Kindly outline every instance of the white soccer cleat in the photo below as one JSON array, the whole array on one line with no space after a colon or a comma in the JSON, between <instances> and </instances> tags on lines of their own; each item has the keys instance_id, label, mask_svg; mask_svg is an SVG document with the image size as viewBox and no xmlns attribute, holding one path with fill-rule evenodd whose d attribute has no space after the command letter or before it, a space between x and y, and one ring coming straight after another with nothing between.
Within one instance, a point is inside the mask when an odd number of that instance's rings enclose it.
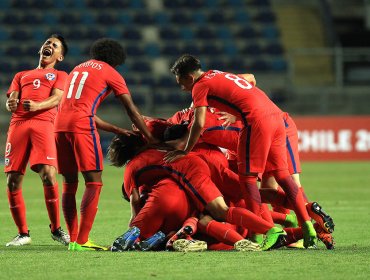
<instances>
[{"instance_id":1,"label":"white soccer cleat","mask_svg":"<svg viewBox=\"0 0 370 280\"><path fill-rule=\"evenodd\" d=\"M6 242L6 247L13 246L20 246L27 245L31 244L31 236L30 238L29 234L18 234L13 240L7 243Z\"/></svg>"},{"instance_id":2,"label":"white soccer cleat","mask_svg":"<svg viewBox=\"0 0 370 280\"><path fill-rule=\"evenodd\" d=\"M66 246L70 243L70 236L60 227L53 232L51 232L51 235L52 239Z\"/></svg>"},{"instance_id":3,"label":"white soccer cleat","mask_svg":"<svg viewBox=\"0 0 370 280\"><path fill-rule=\"evenodd\" d=\"M260 245L251 241L246 239L244 239L237 241L234 245L234 249L237 251L243 251L241 252L250 251L261 251L261 249Z\"/></svg>"},{"instance_id":4,"label":"white soccer cleat","mask_svg":"<svg viewBox=\"0 0 370 280\"><path fill-rule=\"evenodd\" d=\"M179 239L175 241L174 240L173 247L174 251L181 252L201 252L207 250L207 243L204 241L197 240L191 239Z\"/></svg>"}]
</instances>

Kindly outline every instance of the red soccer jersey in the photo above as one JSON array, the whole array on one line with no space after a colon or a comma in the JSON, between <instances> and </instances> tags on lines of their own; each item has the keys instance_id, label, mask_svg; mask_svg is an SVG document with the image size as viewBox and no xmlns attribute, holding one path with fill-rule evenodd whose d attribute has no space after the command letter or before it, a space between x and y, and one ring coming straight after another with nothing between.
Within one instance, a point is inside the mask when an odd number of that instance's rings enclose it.
<instances>
[{"instance_id":1,"label":"red soccer jersey","mask_svg":"<svg viewBox=\"0 0 370 280\"><path fill-rule=\"evenodd\" d=\"M116 96L130 93L123 78L115 69L105 62L94 60L90 60L76 66L71 72L67 79L63 97L58 109L55 125L55 132L68 132L87 133L96 130L94 116L100 103L113 91Z\"/></svg>"},{"instance_id":2,"label":"red soccer jersey","mask_svg":"<svg viewBox=\"0 0 370 280\"><path fill-rule=\"evenodd\" d=\"M242 127L240 120L231 125L226 127L222 126L224 121L219 119L220 115L215 114L220 111L212 107L208 107L206 113L206 119L200 138L198 142L204 142L235 151L237 150L237 146L238 142L239 132ZM190 108L179 111L172 116L168 121L175 124L188 123L189 130L194 120L194 108Z\"/></svg>"},{"instance_id":3,"label":"red soccer jersey","mask_svg":"<svg viewBox=\"0 0 370 280\"><path fill-rule=\"evenodd\" d=\"M234 115L240 119L246 124L256 118L275 113L281 113L281 111L268 97L263 91L247 82L246 80L234 74L230 73L213 70L210 70L202 75L195 84L192 90L192 95L194 107L207 106L215 107L220 110L228 112Z\"/></svg>"},{"instance_id":4,"label":"red soccer jersey","mask_svg":"<svg viewBox=\"0 0 370 280\"><path fill-rule=\"evenodd\" d=\"M54 108L32 112L26 111L23 108L22 104L24 100L31 100L37 102L43 101L51 96L51 91L55 88L63 90L65 81L67 77L67 73L63 71L60 71L53 69L35 69L18 72L15 76L7 93L8 97L14 91L18 91L20 103L19 104L16 111L12 114L11 123L15 121L33 119L49 121L54 121L56 112L56 108Z\"/></svg>"}]
</instances>

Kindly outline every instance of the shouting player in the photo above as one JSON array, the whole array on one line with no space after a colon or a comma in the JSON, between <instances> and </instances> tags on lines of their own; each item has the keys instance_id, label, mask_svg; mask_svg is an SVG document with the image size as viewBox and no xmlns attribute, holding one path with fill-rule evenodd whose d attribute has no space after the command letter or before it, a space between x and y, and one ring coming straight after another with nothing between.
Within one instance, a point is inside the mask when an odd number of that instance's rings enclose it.
<instances>
[{"instance_id":1,"label":"shouting player","mask_svg":"<svg viewBox=\"0 0 370 280\"><path fill-rule=\"evenodd\" d=\"M90 50L91 59L76 66L71 72L66 82L65 92L58 110L55 125L59 173L63 174L63 197L62 202L65 219L71 239L70 250L78 251L95 250L104 250L105 248L92 243L88 238L97 212L98 202L102 186L103 157L97 128L106 128L99 119L94 119L97 109L101 102L113 91L116 97L120 100L133 123L139 129L149 142L154 142L155 140L147 128L138 110L133 102L129 91L123 78L114 68L124 63L126 56L124 49L117 41L106 38L95 41ZM78 227L78 222L75 196L78 185L78 172L82 172L86 186L80 209L80 222Z\"/></svg>"},{"instance_id":2,"label":"shouting player","mask_svg":"<svg viewBox=\"0 0 370 280\"><path fill-rule=\"evenodd\" d=\"M57 34L52 34L40 48L39 66L35 69L23 71L16 74L7 93L8 97L5 108L12 113L6 145L5 158L5 172L7 176L7 191L10 210L19 233L12 241L8 242L5 246L14 246L27 245L31 243L26 217L26 210L22 192L22 184L27 164L29 161L31 169L39 174L43 184L45 201L50 221L51 235L53 239L65 245L69 244L69 236L60 228L58 184L56 178L57 155L53 133L56 108L63 94L63 88L67 73L54 69L55 65L63 60L69 49L63 37Z\"/></svg>"}]
</instances>

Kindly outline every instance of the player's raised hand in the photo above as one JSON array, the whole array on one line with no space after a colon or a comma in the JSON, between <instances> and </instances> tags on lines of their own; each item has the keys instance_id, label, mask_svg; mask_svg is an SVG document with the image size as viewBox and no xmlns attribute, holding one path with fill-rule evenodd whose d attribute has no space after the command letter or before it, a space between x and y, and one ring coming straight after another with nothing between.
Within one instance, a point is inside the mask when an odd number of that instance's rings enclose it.
<instances>
[{"instance_id":1,"label":"player's raised hand","mask_svg":"<svg viewBox=\"0 0 370 280\"><path fill-rule=\"evenodd\" d=\"M31 100L25 100L22 102L23 106L23 107L25 111L29 111L31 112L39 110L39 103L37 102L35 102Z\"/></svg>"},{"instance_id":2,"label":"player's raised hand","mask_svg":"<svg viewBox=\"0 0 370 280\"><path fill-rule=\"evenodd\" d=\"M186 155L188 154L183 150L175 150L167 153L164 157L164 161L167 163L173 162Z\"/></svg>"},{"instance_id":3,"label":"player's raised hand","mask_svg":"<svg viewBox=\"0 0 370 280\"><path fill-rule=\"evenodd\" d=\"M6 106L7 110L11 112L15 112L18 106L19 100L20 99L13 99L9 98L6 102Z\"/></svg>"},{"instance_id":4,"label":"player's raised hand","mask_svg":"<svg viewBox=\"0 0 370 280\"><path fill-rule=\"evenodd\" d=\"M224 123L222 123L222 126L226 127L236 122L236 117L233 115L226 112L217 112L214 114L222 115L217 119L220 120L224 120Z\"/></svg>"}]
</instances>

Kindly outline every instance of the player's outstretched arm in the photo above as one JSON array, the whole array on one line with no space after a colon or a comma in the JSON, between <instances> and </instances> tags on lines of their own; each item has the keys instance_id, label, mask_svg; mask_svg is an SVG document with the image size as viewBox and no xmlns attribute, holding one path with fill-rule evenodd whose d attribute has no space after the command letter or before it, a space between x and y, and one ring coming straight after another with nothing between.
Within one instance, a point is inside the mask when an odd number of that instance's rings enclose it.
<instances>
[{"instance_id":1,"label":"player's outstretched arm","mask_svg":"<svg viewBox=\"0 0 370 280\"><path fill-rule=\"evenodd\" d=\"M124 106L128 115L133 123L140 131L142 133L149 143L157 143L160 141L153 137L153 136L148 129L144 121L143 117L140 113L138 109L135 105L131 97L131 95L127 94L122 94L124 95L119 95L118 97Z\"/></svg>"},{"instance_id":2,"label":"player's outstretched arm","mask_svg":"<svg viewBox=\"0 0 370 280\"><path fill-rule=\"evenodd\" d=\"M116 126L101 119L101 118L96 115L95 114L94 119L97 128L105 131L117 134L123 134L128 136L134 134L132 131L121 128Z\"/></svg>"},{"instance_id":3,"label":"player's outstretched arm","mask_svg":"<svg viewBox=\"0 0 370 280\"><path fill-rule=\"evenodd\" d=\"M129 226L141 209L141 205L140 196L138 190L135 188L134 187L130 196L131 218L130 216Z\"/></svg>"},{"instance_id":4,"label":"player's outstretched arm","mask_svg":"<svg viewBox=\"0 0 370 280\"><path fill-rule=\"evenodd\" d=\"M9 97L6 102L6 109L10 112L15 112L18 106L19 101L18 96L19 98L19 92L17 91L12 91L9 96Z\"/></svg>"},{"instance_id":5,"label":"player's outstretched arm","mask_svg":"<svg viewBox=\"0 0 370 280\"><path fill-rule=\"evenodd\" d=\"M207 107L206 106L202 106L194 109L194 120L192 126L191 125L189 136L185 147L184 150L177 150L169 152L165 155L164 160L167 162L172 162L182 157L191 151L195 145L198 141L205 123Z\"/></svg>"},{"instance_id":6,"label":"player's outstretched arm","mask_svg":"<svg viewBox=\"0 0 370 280\"><path fill-rule=\"evenodd\" d=\"M22 102L24 109L24 110L34 112L32 111L45 110L50 109L56 107L59 103L63 95L64 91L60 89L56 88L54 88L51 93L51 96L44 100L40 102L36 102L31 100L25 100Z\"/></svg>"}]
</instances>

